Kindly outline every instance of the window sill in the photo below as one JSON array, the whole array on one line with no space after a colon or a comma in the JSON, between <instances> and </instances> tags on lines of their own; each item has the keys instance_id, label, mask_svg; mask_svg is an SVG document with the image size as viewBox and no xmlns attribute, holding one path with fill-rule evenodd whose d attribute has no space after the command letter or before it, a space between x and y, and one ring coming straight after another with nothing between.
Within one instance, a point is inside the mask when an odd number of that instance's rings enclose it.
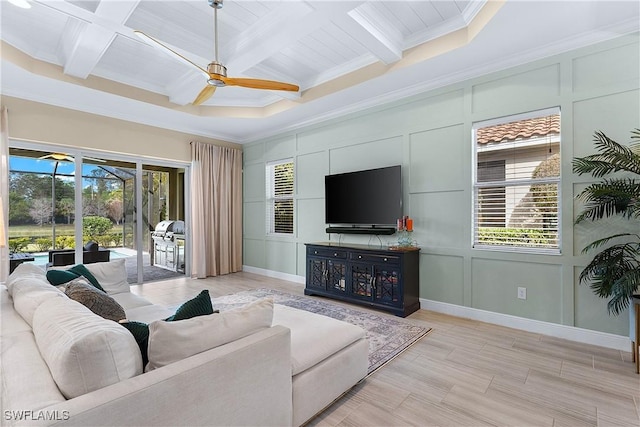
<instances>
[{"instance_id":1,"label":"window sill","mask_svg":"<svg viewBox=\"0 0 640 427\"><path fill-rule=\"evenodd\" d=\"M532 255L555 255L557 256L562 254L560 249L549 249L537 248L514 246L504 246L482 245L477 244L472 246L472 249L476 250L496 252L505 252L517 254Z\"/></svg>"}]
</instances>

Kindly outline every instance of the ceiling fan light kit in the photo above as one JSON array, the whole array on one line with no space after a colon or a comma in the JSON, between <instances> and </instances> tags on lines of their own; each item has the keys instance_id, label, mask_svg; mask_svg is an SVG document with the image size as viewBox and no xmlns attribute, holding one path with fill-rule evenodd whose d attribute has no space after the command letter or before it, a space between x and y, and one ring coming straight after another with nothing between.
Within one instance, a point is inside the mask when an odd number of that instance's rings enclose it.
<instances>
[{"instance_id":1,"label":"ceiling fan light kit","mask_svg":"<svg viewBox=\"0 0 640 427\"><path fill-rule=\"evenodd\" d=\"M217 62L212 62L208 65L207 69L210 77L207 81L207 83L214 86L221 87L225 86L226 84L222 78L227 78L227 71L226 67L221 64Z\"/></svg>"},{"instance_id":2,"label":"ceiling fan light kit","mask_svg":"<svg viewBox=\"0 0 640 427\"><path fill-rule=\"evenodd\" d=\"M214 51L215 59L208 65L206 70L182 55L176 52L161 42L146 34L136 29L134 33L149 45L171 55L172 57L189 66L196 69L207 77L207 84L200 92L192 103L197 106L205 102L214 94L217 87L232 86L238 86L248 88L266 90L299 91L299 86L292 84L269 80L248 78L235 78L227 77L227 69L218 59L218 42L217 19L217 11L223 7L223 0L207 0L209 5L214 9Z\"/></svg>"}]
</instances>

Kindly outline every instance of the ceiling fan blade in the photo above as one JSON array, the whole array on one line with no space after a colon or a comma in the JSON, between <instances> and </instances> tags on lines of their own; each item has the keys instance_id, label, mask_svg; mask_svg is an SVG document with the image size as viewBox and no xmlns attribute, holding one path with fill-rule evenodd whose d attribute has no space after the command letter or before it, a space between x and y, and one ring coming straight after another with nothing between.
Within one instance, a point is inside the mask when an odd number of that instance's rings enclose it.
<instances>
[{"instance_id":1,"label":"ceiling fan blade","mask_svg":"<svg viewBox=\"0 0 640 427\"><path fill-rule=\"evenodd\" d=\"M197 106L208 100L214 93L215 92L217 87L212 85L207 85L202 90L195 99L192 104Z\"/></svg>"},{"instance_id":2,"label":"ceiling fan blade","mask_svg":"<svg viewBox=\"0 0 640 427\"><path fill-rule=\"evenodd\" d=\"M299 91L299 86L292 84L275 81L249 78L232 78L220 76L219 78L228 86L238 86L257 89L277 90L292 91Z\"/></svg>"},{"instance_id":3,"label":"ceiling fan blade","mask_svg":"<svg viewBox=\"0 0 640 427\"><path fill-rule=\"evenodd\" d=\"M137 30L134 30L134 33L142 40L147 44L165 53L170 55L174 58L189 66L194 67L203 74L209 79L209 74L206 70L190 60L170 48L152 37L147 35L141 31Z\"/></svg>"}]
</instances>

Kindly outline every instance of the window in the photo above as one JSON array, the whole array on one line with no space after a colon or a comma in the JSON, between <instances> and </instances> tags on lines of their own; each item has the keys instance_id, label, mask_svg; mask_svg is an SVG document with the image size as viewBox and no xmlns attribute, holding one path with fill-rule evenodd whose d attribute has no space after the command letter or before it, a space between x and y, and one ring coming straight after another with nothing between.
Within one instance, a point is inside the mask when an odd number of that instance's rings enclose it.
<instances>
[{"instance_id":1,"label":"window","mask_svg":"<svg viewBox=\"0 0 640 427\"><path fill-rule=\"evenodd\" d=\"M294 214L294 164L291 158L286 160L268 163L266 167L266 189L267 209L266 213L267 229L267 234L293 234Z\"/></svg>"},{"instance_id":2,"label":"window","mask_svg":"<svg viewBox=\"0 0 640 427\"><path fill-rule=\"evenodd\" d=\"M473 130L475 151L473 219L474 247L509 249L553 253L560 253L559 232L560 142L560 114L558 108L474 124Z\"/></svg>"}]
</instances>

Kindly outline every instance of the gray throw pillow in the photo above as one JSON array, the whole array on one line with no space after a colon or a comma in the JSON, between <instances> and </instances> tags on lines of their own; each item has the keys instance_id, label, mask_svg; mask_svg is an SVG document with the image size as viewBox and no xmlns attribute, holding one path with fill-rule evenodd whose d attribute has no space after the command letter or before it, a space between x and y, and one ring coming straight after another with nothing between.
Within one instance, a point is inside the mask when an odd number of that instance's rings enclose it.
<instances>
[{"instance_id":1,"label":"gray throw pillow","mask_svg":"<svg viewBox=\"0 0 640 427\"><path fill-rule=\"evenodd\" d=\"M88 308L94 313L108 320L119 321L126 318L125 311L121 305L106 293L96 288L87 281L87 279L81 276L67 283L65 287L65 293L69 298L81 303Z\"/></svg>"}]
</instances>

